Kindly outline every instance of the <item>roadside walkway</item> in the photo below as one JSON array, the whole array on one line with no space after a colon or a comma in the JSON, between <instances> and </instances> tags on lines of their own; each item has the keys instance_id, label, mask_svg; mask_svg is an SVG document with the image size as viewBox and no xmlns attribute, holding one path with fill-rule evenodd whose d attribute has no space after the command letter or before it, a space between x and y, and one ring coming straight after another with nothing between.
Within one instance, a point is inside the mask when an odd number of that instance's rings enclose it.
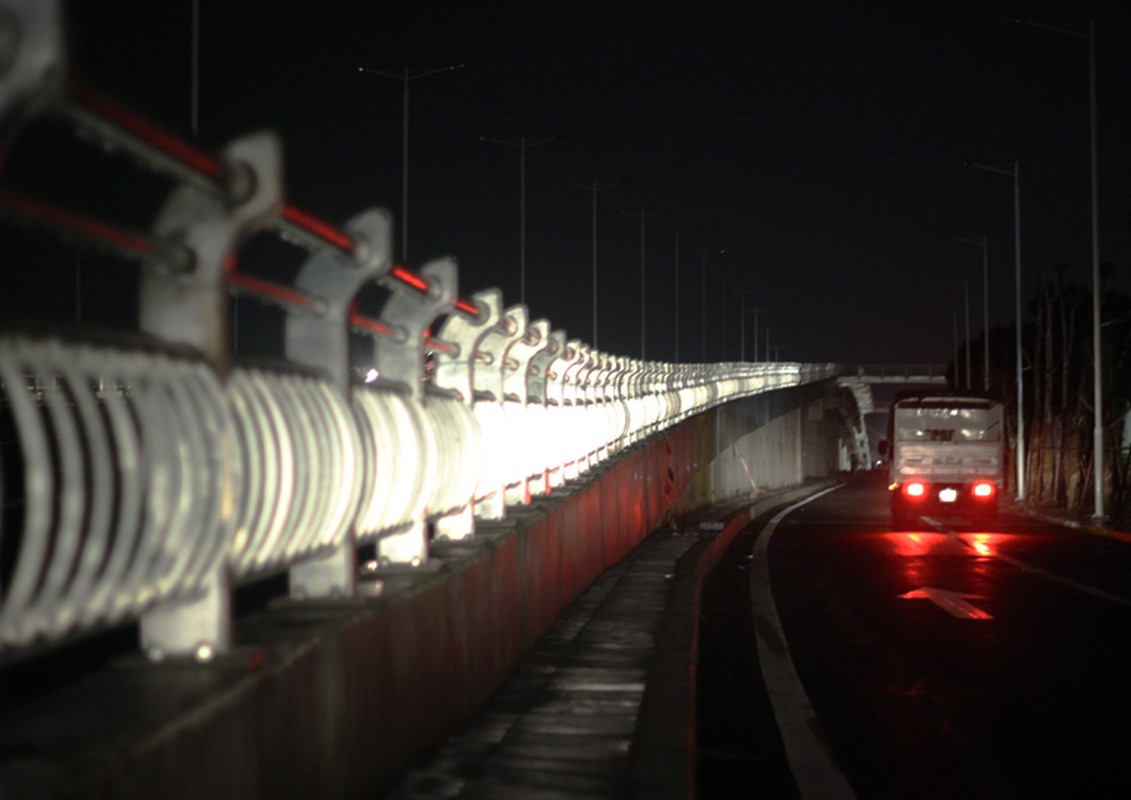
<instances>
[{"instance_id":1,"label":"roadside walkway","mask_svg":"<svg viewBox=\"0 0 1131 800\"><path fill-rule=\"evenodd\" d=\"M395 785L376 796L382 800L431 800L442 798L521 800L570 800L574 798L688 798L695 792L695 685L701 583L749 519L830 485L826 482L768 492L713 507L679 522L679 532L656 531L619 564L607 570L569 607L487 705L434 750L414 763Z\"/></svg>"},{"instance_id":2,"label":"roadside walkway","mask_svg":"<svg viewBox=\"0 0 1131 800\"><path fill-rule=\"evenodd\" d=\"M438 750L416 765L384 798L395 800L422 798L623 798L629 792L631 747L656 652L656 645L677 561L696 543L697 537L663 531L651 534L631 555L601 575L591 588L565 610L548 633L483 711L459 728Z\"/></svg>"}]
</instances>

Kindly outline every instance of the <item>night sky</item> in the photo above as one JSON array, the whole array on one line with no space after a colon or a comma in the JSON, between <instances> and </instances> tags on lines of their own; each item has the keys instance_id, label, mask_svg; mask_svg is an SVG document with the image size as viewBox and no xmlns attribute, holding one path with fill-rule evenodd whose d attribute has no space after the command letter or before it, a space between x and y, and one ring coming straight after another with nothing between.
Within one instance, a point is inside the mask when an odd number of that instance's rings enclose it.
<instances>
[{"instance_id":1,"label":"night sky","mask_svg":"<svg viewBox=\"0 0 1131 800\"><path fill-rule=\"evenodd\" d=\"M1013 321L1013 197L1011 178L962 166L962 162L1021 167L1024 294L1040 270L1065 263L1069 279L1090 287L1091 261L1087 41L1008 22L1005 13L1083 32L1094 14L1098 55L1101 258L1115 266L1115 287L1131 287L1131 17L1126 2L760 2L745 4L564 2L507 3L200 0L198 142L210 151L247 132L271 127L283 138L288 201L337 224L373 205L388 207L396 217L396 255L401 255L402 81L356 71L359 65L385 71L464 67L410 81L408 266L449 254L459 260L461 295L497 285L509 306L519 299L519 150L481 139L553 141L526 149L527 305L575 338L591 341L592 192L570 184L620 184L598 192L599 348L640 355L641 211L649 213L646 225L646 355L672 360L677 306L680 361L738 359L740 302L761 310L758 337L783 361L862 363L945 362L952 356L955 312L962 326L962 280L969 281L972 334L981 333L981 249L946 237L989 238L991 326ZM72 71L164 126L191 139L191 1L100 0L67 6ZM168 187L66 135L34 126L12 151L7 180L70 205L93 201L92 212L145 228ZM83 325L113 325L127 317L117 307L138 269L105 256L77 256L7 223L0 231L10 256L4 313L36 307L61 325L75 319L77 295ZM251 247L244 268L270 274L278 264L257 264ZM748 318L747 357L752 355L754 326ZM700 288L706 267L706 315ZM676 286L676 234L681 236Z\"/></svg>"}]
</instances>

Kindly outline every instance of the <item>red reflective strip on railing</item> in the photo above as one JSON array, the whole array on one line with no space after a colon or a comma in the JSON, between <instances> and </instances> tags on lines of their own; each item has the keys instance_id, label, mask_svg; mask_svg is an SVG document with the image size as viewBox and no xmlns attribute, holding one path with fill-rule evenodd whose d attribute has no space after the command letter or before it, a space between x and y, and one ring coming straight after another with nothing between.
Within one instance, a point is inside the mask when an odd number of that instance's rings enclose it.
<instances>
[{"instance_id":1,"label":"red reflective strip on railing","mask_svg":"<svg viewBox=\"0 0 1131 800\"><path fill-rule=\"evenodd\" d=\"M393 329L380 321L360 314L355 309L351 309L349 319L350 325L383 335L391 335L394 333Z\"/></svg>"},{"instance_id":2,"label":"red reflective strip on railing","mask_svg":"<svg viewBox=\"0 0 1131 800\"><path fill-rule=\"evenodd\" d=\"M476 303L459 297L453 299L452 303L457 310L469 316L476 317L480 316L480 308Z\"/></svg>"},{"instance_id":3,"label":"red reflective strip on railing","mask_svg":"<svg viewBox=\"0 0 1131 800\"><path fill-rule=\"evenodd\" d=\"M306 307L312 305L312 298L297 291L263 279L229 270L227 277L230 284L262 296L294 305Z\"/></svg>"},{"instance_id":4,"label":"red reflective strip on railing","mask_svg":"<svg viewBox=\"0 0 1131 800\"><path fill-rule=\"evenodd\" d=\"M102 95L80 84L72 79L68 79L67 86L69 93L77 103L124 130L140 138L201 173L214 178L220 178L226 169L221 162L193 148L182 140L146 121Z\"/></svg>"},{"instance_id":5,"label":"red reflective strip on railing","mask_svg":"<svg viewBox=\"0 0 1131 800\"><path fill-rule=\"evenodd\" d=\"M345 251L352 251L354 247L354 241L349 235L332 225L321 220L290 204L283 204L280 215L284 220L292 223L315 235L329 243Z\"/></svg>"},{"instance_id":6,"label":"red reflective strip on railing","mask_svg":"<svg viewBox=\"0 0 1131 800\"><path fill-rule=\"evenodd\" d=\"M442 340L426 336L424 341L427 348L449 354L452 353L452 346L448 343Z\"/></svg>"},{"instance_id":7,"label":"red reflective strip on railing","mask_svg":"<svg viewBox=\"0 0 1131 800\"><path fill-rule=\"evenodd\" d=\"M416 290L425 293L429 291L430 285L426 279L401 265L394 265L391 269L389 275Z\"/></svg>"},{"instance_id":8,"label":"red reflective strip on railing","mask_svg":"<svg viewBox=\"0 0 1131 800\"><path fill-rule=\"evenodd\" d=\"M70 233L82 235L108 245L131 251L141 256L149 257L157 253L158 247L154 242L142 236L128 232L105 223L27 196L7 190L0 190L0 203L30 218L65 230Z\"/></svg>"},{"instance_id":9,"label":"red reflective strip on railing","mask_svg":"<svg viewBox=\"0 0 1131 800\"><path fill-rule=\"evenodd\" d=\"M414 289L423 293L430 291L431 285L427 279L401 265L394 265L391 269L389 275ZM475 302L460 298L454 298L451 303L456 309L465 314L474 317L478 317L480 313L479 307Z\"/></svg>"}]
</instances>

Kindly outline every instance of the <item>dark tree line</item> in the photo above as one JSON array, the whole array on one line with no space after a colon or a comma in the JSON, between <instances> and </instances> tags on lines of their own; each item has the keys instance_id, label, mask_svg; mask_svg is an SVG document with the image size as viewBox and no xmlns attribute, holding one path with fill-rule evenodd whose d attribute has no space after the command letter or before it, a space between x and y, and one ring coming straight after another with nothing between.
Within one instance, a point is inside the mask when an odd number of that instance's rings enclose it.
<instances>
[{"instance_id":1,"label":"dark tree line","mask_svg":"<svg viewBox=\"0 0 1131 800\"><path fill-rule=\"evenodd\" d=\"M1022 328L1026 498L1031 503L1084 513L1094 511L1093 447L1094 443L1092 289L1064 282L1064 264L1041 272L1030 298L1028 320ZM1131 503L1131 455L1124 441L1124 427L1131 405L1131 295L1104 288L1101 300L1105 511L1112 520L1123 520ZM990 332L990 387L1010 406L1006 417L1011 459L1015 452L1017 408L1016 329L1011 325ZM976 374L974 386L982 386L981 358L971 365ZM1009 490L1015 494L1016 464L1008 469ZM1101 274L1101 288L1107 284L1114 271L1106 264ZM955 374L964 374L965 363L955 364ZM980 340L970 351L982 353Z\"/></svg>"}]
</instances>

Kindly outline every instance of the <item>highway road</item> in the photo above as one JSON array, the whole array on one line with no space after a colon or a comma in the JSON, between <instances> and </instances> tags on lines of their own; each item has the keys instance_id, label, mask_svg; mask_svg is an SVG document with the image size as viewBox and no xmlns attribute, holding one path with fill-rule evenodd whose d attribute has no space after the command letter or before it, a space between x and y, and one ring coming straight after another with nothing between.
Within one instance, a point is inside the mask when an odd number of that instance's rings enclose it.
<instances>
[{"instance_id":1,"label":"highway road","mask_svg":"<svg viewBox=\"0 0 1131 800\"><path fill-rule=\"evenodd\" d=\"M760 517L743 531L704 587L698 688L700 797L912 798L1131 797L1131 663L1131 543L1004 511L993 528L973 528L957 520L926 519L909 529L892 529L882 478L860 477L789 511Z\"/></svg>"}]
</instances>

